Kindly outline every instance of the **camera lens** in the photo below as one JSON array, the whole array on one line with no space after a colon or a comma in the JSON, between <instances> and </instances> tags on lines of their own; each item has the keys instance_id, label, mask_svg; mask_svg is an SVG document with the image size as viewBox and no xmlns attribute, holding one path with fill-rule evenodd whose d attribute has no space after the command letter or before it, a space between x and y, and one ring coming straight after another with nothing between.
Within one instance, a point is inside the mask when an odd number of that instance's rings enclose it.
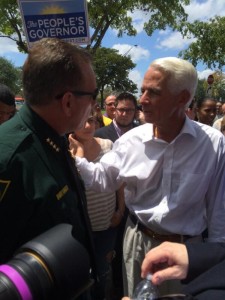
<instances>
[{"instance_id":1,"label":"camera lens","mask_svg":"<svg viewBox=\"0 0 225 300\"><path fill-rule=\"evenodd\" d=\"M60 300L73 299L89 287L92 282L90 280L90 263L88 254L85 248L77 241L72 237L72 226L68 224L60 224L25 244L18 250L13 258L6 264L0 266L0 300L41 300L56 299Z\"/></svg>"}]
</instances>

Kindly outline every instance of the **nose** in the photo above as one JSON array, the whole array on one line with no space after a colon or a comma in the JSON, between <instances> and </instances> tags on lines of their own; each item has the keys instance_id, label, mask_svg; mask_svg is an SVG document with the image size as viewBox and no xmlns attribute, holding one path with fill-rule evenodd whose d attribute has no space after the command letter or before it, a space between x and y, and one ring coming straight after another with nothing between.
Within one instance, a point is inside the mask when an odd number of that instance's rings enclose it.
<instances>
[{"instance_id":1,"label":"nose","mask_svg":"<svg viewBox=\"0 0 225 300\"><path fill-rule=\"evenodd\" d=\"M90 127L89 121L88 123L86 120L84 127L86 129Z\"/></svg>"},{"instance_id":2,"label":"nose","mask_svg":"<svg viewBox=\"0 0 225 300\"><path fill-rule=\"evenodd\" d=\"M125 110L126 111L123 111L122 110L121 115L123 115L123 116L128 114L129 113Z\"/></svg>"},{"instance_id":3,"label":"nose","mask_svg":"<svg viewBox=\"0 0 225 300\"><path fill-rule=\"evenodd\" d=\"M148 104L149 102L149 97L147 95L147 91L145 91L141 96L139 101L141 105Z\"/></svg>"}]
</instances>

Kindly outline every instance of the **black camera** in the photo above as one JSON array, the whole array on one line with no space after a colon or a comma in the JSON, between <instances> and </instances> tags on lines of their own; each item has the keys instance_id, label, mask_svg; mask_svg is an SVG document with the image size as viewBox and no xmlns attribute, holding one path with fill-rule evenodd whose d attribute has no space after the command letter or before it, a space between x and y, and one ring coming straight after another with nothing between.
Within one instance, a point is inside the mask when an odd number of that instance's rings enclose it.
<instances>
[{"instance_id":1,"label":"black camera","mask_svg":"<svg viewBox=\"0 0 225 300\"><path fill-rule=\"evenodd\" d=\"M47 300L51 299L58 300L66 300L75 299L92 285L92 281L90 277L90 262L88 252L72 235L72 226L68 224L59 224L20 247L11 260L6 264L0 265L0 300Z\"/></svg>"}]
</instances>

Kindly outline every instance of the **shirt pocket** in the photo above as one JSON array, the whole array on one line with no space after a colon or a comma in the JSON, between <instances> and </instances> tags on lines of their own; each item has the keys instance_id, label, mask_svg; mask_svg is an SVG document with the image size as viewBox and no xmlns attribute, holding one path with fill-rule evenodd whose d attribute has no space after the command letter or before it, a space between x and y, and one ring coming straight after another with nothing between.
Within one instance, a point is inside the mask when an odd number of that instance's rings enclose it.
<instances>
[{"instance_id":1,"label":"shirt pocket","mask_svg":"<svg viewBox=\"0 0 225 300\"><path fill-rule=\"evenodd\" d=\"M181 173L176 173L172 174L171 178L171 194L173 194L173 197L172 197L175 202L179 202L181 198L182 199L187 200L189 206L191 202L196 202L196 199L200 202L204 200L210 182L211 174L199 174L187 173L183 172Z\"/></svg>"}]
</instances>

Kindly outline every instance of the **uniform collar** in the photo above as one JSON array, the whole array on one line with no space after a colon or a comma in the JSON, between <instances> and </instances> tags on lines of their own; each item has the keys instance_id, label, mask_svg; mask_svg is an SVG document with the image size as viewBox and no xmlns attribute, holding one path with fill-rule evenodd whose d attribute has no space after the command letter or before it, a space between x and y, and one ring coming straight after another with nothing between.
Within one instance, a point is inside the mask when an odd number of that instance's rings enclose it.
<instances>
[{"instance_id":1,"label":"uniform collar","mask_svg":"<svg viewBox=\"0 0 225 300\"><path fill-rule=\"evenodd\" d=\"M50 126L35 112L32 109L29 105L25 104L24 104L22 108L20 109L18 113L21 118L26 125L27 127L31 129L31 131L35 132L39 138L42 142L42 143L46 143L53 150L57 152L59 152L62 146L62 137Z\"/></svg>"}]
</instances>

